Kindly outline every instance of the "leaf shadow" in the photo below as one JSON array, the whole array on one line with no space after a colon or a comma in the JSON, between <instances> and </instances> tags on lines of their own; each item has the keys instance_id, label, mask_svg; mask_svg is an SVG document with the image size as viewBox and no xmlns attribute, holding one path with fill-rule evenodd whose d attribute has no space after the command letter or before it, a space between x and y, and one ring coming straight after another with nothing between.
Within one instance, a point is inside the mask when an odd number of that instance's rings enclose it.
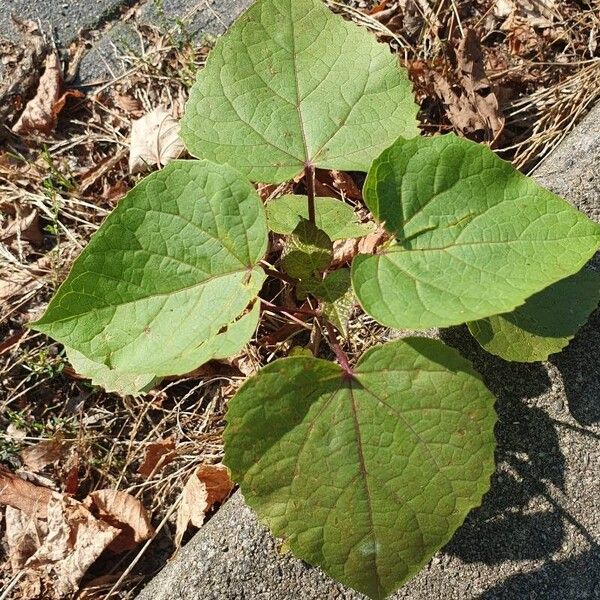
<instances>
[{"instance_id":1,"label":"leaf shadow","mask_svg":"<svg viewBox=\"0 0 600 600\"><path fill-rule=\"evenodd\" d=\"M533 399L550 389L552 385L546 366L539 363L510 363L486 353L468 333L466 326L441 331L443 341L456 348L473 363L497 398L496 408L498 415L496 429L497 447L496 452L497 468L481 506L473 510L443 551L469 562L481 562L491 565L510 560L535 560L549 557L561 547L565 533L562 509L554 504L546 491L549 484L563 489L565 478L565 460L560 448L558 435L553 422L545 411L532 405L527 399Z\"/></svg>"},{"instance_id":2,"label":"leaf shadow","mask_svg":"<svg viewBox=\"0 0 600 600\"><path fill-rule=\"evenodd\" d=\"M560 353L550 357L550 362L558 368L561 373L571 415L580 425L585 426L600 423L600 375L600 354L598 350L600 346L600 308L594 312L569 345Z\"/></svg>"},{"instance_id":3,"label":"leaf shadow","mask_svg":"<svg viewBox=\"0 0 600 600\"><path fill-rule=\"evenodd\" d=\"M527 573L516 573L479 596L479 600L511 600L517 598L532 597L524 595L524 591L534 592L536 597L551 600L598 598L600 594L600 587L598 583L597 573L600 572L600 554L596 548L585 551L574 557L561 561L547 561L537 569Z\"/></svg>"}]
</instances>

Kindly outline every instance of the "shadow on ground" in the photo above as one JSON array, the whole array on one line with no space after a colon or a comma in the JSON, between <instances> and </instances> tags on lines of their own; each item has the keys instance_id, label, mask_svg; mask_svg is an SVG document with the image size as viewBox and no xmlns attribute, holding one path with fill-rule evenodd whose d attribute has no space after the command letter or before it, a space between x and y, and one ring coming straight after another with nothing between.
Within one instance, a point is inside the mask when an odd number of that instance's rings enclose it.
<instances>
[{"instance_id":1,"label":"shadow on ground","mask_svg":"<svg viewBox=\"0 0 600 600\"><path fill-rule=\"evenodd\" d=\"M597 311L567 349L550 361L561 373L569 410L579 426L556 421L544 410L527 399L534 399L552 388L547 366L540 363L528 364L507 362L485 353L463 326L442 332L442 339L472 361L497 399L498 423L496 427L498 468L481 507L472 511L444 551L467 562L482 562L491 566L506 561L545 560L543 566L531 573L514 575L483 594L481 600L497 598L523 598L522 594L539 587L553 586L557 598L600 598L600 548L590 533L549 494L552 485L564 492L565 476L565 460L559 444L558 426L574 429L583 434L598 437L588 426L600 422L600 378L594 374L600 373L600 311ZM552 557L563 545L566 521L574 525L588 542L590 550L561 562L552 561ZM589 569L598 574L584 579L595 589L581 590L581 572Z\"/></svg>"},{"instance_id":2,"label":"shadow on ground","mask_svg":"<svg viewBox=\"0 0 600 600\"><path fill-rule=\"evenodd\" d=\"M600 598L600 587L597 574L600 570L600 555L596 547L570 559L556 562L549 560L537 570L531 573L520 573L513 575L498 585L488 590L481 595L479 600L512 600L533 597L524 595L524 591L539 590L539 594L535 597L541 599L546 598L544 590L552 590L555 597L564 600L579 600Z\"/></svg>"},{"instance_id":3,"label":"shadow on ground","mask_svg":"<svg viewBox=\"0 0 600 600\"><path fill-rule=\"evenodd\" d=\"M551 357L551 361L560 371L562 375L570 413L577 422L583 427L600 423L600 310L596 310L568 347L561 353Z\"/></svg>"}]
</instances>

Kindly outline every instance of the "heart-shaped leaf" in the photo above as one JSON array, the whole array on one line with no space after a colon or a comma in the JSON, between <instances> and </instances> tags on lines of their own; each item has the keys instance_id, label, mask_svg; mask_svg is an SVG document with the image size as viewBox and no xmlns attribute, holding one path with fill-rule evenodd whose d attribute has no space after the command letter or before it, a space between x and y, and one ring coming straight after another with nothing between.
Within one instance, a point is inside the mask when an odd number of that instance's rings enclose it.
<instances>
[{"instance_id":1,"label":"heart-shaped leaf","mask_svg":"<svg viewBox=\"0 0 600 600\"><path fill-rule=\"evenodd\" d=\"M188 149L193 155L236 166L254 181L279 182L291 179L309 162L320 168L366 171L374 158L400 135L410 137L418 133L416 121L417 107L413 99L409 80L386 44L381 44L369 33L328 10L321 0L257 0L215 45L191 92L182 123L181 136Z\"/></svg>"},{"instance_id":2,"label":"heart-shaped leaf","mask_svg":"<svg viewBox=\"0 0 600 600\"><path fill-rule=\"evenodd\" d=\"M146 393L162 379L151 373L129 373L110 368L104 364L92 361L76 350L67 347L66 351L68 360L79 375L89 378L93 385L99 386L108 392L112 392L122 395L138 395ZM252 310L224 328L222 332L200 344L191 361L198 366L210 360L220 359L236 355L241 351L251 338L258 324L260 313L260 303L256 302Z\"/></svg>"},{"instance_id":3,"label":"heart-shaped leaf","mask_svg":"<svg viewBox=\"0 0 600 600\"><path fill-rule=\"evenodd\" d=\"M357 215L349 204L335 199L326 197L316 197L315 202L315 225L327 234L332 241L366 236L375 230L375 225L371 223L359 223ZM267 220L269 228L276 233L283 234L291 234L302 219L308 219L308 210L307 197L299 195L286 195L266 203Z\"/></svg>"},{"instance_id":4,"label":"heart-shaped leaf","mask_svg":"<svg viewBox=\"0 0 600 600\"><path fill-rule=\"evenodd\" d=\"M223 352L223 347L237 349L249 340L258 319L257 309L244 317L248 305L254 302L265 278L264 272L257 265L267 251L268 233L262 202L251 184L230 167L203 161L174 161L162 170L147 177L122 200L75 262L70 274L51 302L45 314L33 327L48 334L92 362L84 367L85 374L97 378L141 375L147 378L185 373ZM93 363L104 366L115 373L99 370Z\"/></svg>"},{"instance_id":5,"label":"heart-shaped leaf","mask_svg":"<svg viewBox=\"0 0 600 600\"><path fill-rule=\"evenodd\" d=\"M600 302L600 274L587 268L575 275L559 281L529 298L526 303L510 313L494 316L468 324L470 331L485 350L506 360L525 362L544 361L552 354L559 352L566 346Z\"/></svg>"},{"instance_id":6,"label":"heart-shaped leaf","mask_svg":"<svg viewBox=\"0 0 600 600\"><path fill-rule=\"evenodd\" d=\"M494 467L494 399L468 361L437 340L410 337L369 350L360 360L351 379L335 364L315 358L295 357L273 362L244 384L230 403L225 434L226 451L225 460L246 499L277 536L286 537L295 555L324 569L330 576L376 599L383 598L415 574L450 537L487 490Z\"/></svg>"},{"instance_id":7,"label":"heart-shaped leaf","mask_svg":"<svg viewBox=\"0 0 600 600\"><path fill-rule=\"evenodd\" d=\"M486 147L451 135L398 141L374 162L364 187L365 201L374 215L397 240L376 256L357 256L352 267L353 287L364 310L386 326L409 329L453 325L511 311L530 296L557 281L579 271L600 246L600 227L560 198L526 177Z\"/></svg>"},{"instance_id":8,"label":"heart-shaped leaf","mask_svg":"<svg viewBox=\"0 0 600 600\"><path fill-rule=\"evenodd\" d=\"M311 280L329 265L333 256L333 244L327 234L311 222L305 219L301 220L287 240L282 259L283 268L289 276L302 280Z\"/></svg>"}]
</instances>

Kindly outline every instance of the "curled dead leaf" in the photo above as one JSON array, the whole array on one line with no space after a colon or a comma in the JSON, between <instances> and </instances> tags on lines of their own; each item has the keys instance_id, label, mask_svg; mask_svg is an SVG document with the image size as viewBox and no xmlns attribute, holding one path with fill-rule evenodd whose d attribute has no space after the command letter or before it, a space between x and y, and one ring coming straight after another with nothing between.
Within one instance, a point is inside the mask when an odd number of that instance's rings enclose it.
<instances>
[{"instance_id":1,"label":"curled dead leaf","mask_svg":"<svg viewBox=\"0 0 600 600\"><path fill-rule=\"evenodd\" d=\"M36 95L27 104L17 123L13 127L13 132L23 135L35 133L49 134L56 126L58 115L55 108L61 97L61 90L63 83L63 77L60 62L57 54L53 52L46 57L44 73L40 79Z\"/></svg>"},{"instance_id":2,"label":"curled dead leaf","mask_svg":"<svg viewBox=\"0 0 600 600\"><path fill-rule=\"evenodd\" d=\"M96 519L82 504L66 496L54 493L47 507L47 534L37 551L27 560L25 567L29 574L44 581L52 581L51 588L58 596L69 594L77 590L80 581L89 568L119 534L120 530L101 520Z\"/></svg>"},{"instance_id":3,"label":"curled dead leaf","mask_svg":"<svg viewBox=\"0 0 600 600\"><path fill-rule=\"evenodd\" d=\"M46 518L47 514L47 508L53 493L50 489L26 481L17 475L0 466L0 504L13 507L22 511L27 515L39 518Z\"/></svg>"},{"instance_id":4,"label":"curled dead leaf","mask_svg":"<svg viewBox=\"0 0 600 600\"><path fill-rule=\"evenodd\" d=\"M217 503L221 502L227 498L233 488L233 483L230 478L228 469L223 465L205 465L200 467L193 473L185 484L176 520L176 545L179 546L186 531L189 526L201 527L204 522L206 513Z\"/></svg>"},{"instance_id":5,"label":"curled dead leaf","mask_svg":"<svg viewBox=\"0 0 600 600\"><path fill-rule=\"evenodd\" d=\"M12 571L16 573L22 569L30 557L34 555L37 550L48 533L46 522L11 506L7 506L5 512L5 537L8 550L8 557Z\"/></svg>"},{"instance_id":6,"label":"curled dead leaf","mask_svg":"<svg viewBox=\"0 0 600 600\"><path fill-rule=\"evenodd\" d=\"M149 478L174 459L175 455L174 451L176 446L174 438L167 438L169 439L159 440L148 444L145 449L144 458L138 469L138 473L144 477Z\"/></svg>"},{"instance_id":7,"label":"curled dead leaf","mask_svg":"<svg viewBox=\"0 0 600 600\"><path fill-rule=\"evenodd\" d=\"M358 254L372 254L390 237L384 229L380 228L374 232L361 238L335 241L333 247L333 259L329 269L334 269L351 262L354 257Z\"/></svg>"},{"instance_id":8,"label":"curled dead leaf","mask_svg":"<svg viewBox=\"0 0 600 600\"><path fill-rule=\"evenodd\" d=\"M470 136L477 133L482 141L494 142L500 135L504 127L504 119L500 112L498 100L494 89L486 75L484 67L484 57L476 31L468 28L456 51L456 65L454 73L450 73L445 77L436 72L432 73L435 84L435 92L445 105L447 117L457 131Z\"/></svg>"},{"instance_id":9,"label":"curled dead leaf","mask_svg":"<svg viewBox=\"0 0 600 600\"><path fill-rule=\"evenodd\" d=\"M27 468L33 471L39 471L49 464L57 461L62 457L65 446L61 440L57 439L50 439L48 440L43 440L32 446L23 449L20 453L20 457Z\"/></svg>"},{"instance_id":10,"label":"curled dead leaf","mask_svg":"<svg viewBox=\"0 0 600 600\"><path fill-rule=\"evenodd\" d=\"M43 235L40 226L40 219L37 209L32 209L25 211L16 209L15 212L15 218L9 222L7 226L1 234L1 240L6 243L9 243L16 239L20 239L28 241L37 246L41 245L43 241Z\"/></svg>"},{"instance_id":11,"label":"curled dead leaf","mask_svg":"<svg viewBox=\"0 0 600 600\"><path fill-rule=\"evenodd\" d=\"M341 198L348 198L355 201L362 201L362 195L361 191L350 174L334 170L329 171L325 170L317 170L316 175L316 192L318 196L333 196Z\"/></svg>"},{"instance_id":12,"label":"curled dead leaf","mask_svg":"<svg viewBox=\"0 0 600 600\"><path fill-rule=\"evenodd\" d=\"M180 125L163 106L159 106L139 119L132 122L129 163L129 170L131 174L147 171L154 167L164 166L172 160L177 158L183 153L185 148L179 136Z\"/></svg>"},{"instance_id":13,"label":"curled dead leaf","mask_svg":"<svg viewBox=\"0 0 600 600\"><path fill-rule=\"evenodd\" d=\"M118 536L110 542L108 549L116 553L121 553L133 549L141 542L151 538L154 534L154 529L151 525L149 515L140 501L126 492L108 489L93 491L84 501L84 505L95 515L104 522L119 530Z\"/></svg>"}]
</instances>

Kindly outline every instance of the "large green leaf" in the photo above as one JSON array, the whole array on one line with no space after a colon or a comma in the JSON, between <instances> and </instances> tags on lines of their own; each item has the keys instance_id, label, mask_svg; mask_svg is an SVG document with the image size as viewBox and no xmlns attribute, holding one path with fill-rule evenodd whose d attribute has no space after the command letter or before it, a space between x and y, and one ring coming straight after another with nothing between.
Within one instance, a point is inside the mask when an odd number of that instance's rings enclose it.
<instances>
[{"instance_id":1,"label":"large green leaf","mask_svg":"<svg viewBox=\"0 0 600 600\"><path fill-rule=\"evenodd\" d=\"M351 238L363 237L374 231L375 227L373 223L361 223L357 221L358 217L350 205L333 198L323 197L316 197L315 202L315 224L327 234L332 241ZM291 234L302 219L308 219L308 210L307 197L299 195L286 195L271 201L266 204L267 219L270 230L280 234Z\"/></svg>"},{"instance_id":2,"label":"large green leaf","mask_svg":"<svg viewBox=\"0 0 600 600\"><path fill-rule=\"evenodd\" d=\"M365 200L372 213L397 240L376 256L357 256L352 267L352 279L356 294L365 311L385 325L407 329L453 325L511 311L536 292L580 270L600 246L600 227L560 198L523 175L484 146L450 135L436 137L399 140L374 162L364 187Z\"/></svg>"},{"instance_id":3,"label":"large green leaf","mask_svg":"<svg viewBox=\"0 0 600 600\"><path fill-rule=\"evenodd\" d=\"M494 467L494 399L468 361L437 340L409 338L371 349L358 362L351 381L337 364L313 358L296 357L275 361L245 383L229 405L225 460L246 499L277 536L286 537L295 555L324 569L330 576L374 598L382 598L413 576L450 537L487 490Z\"/></svg>"},{"instance_id":4,"label":"large green leaf","mask_svg":"<svg viewBox=\"0 0 600 600\"><path fill-rule=\"evenodd\" d=\"M191 91L182 124L181 135L188 149L193 155L236 166L254 181L279 182L292 178L310 161L318 168L366 171L373 159L399 135L410 137L417 134L416 117L417 109L406 74L387 45L381 44L368 32L330 12L320 0L258 0L216 44Z\"/></svg>"},{"instance_id":5,"label":"large green leaf","mask_svg":"<svg viewBox=\"0 0 600 600\"><path fill-rule=\"evenodd\" d=\"M264 272L257 265L267 249L268 234L262 202L253 187L233 168L204 161L175 161L160 171L149 176L130 192L107 219L74 264L70 274L51 302L45 314L33 327L48 334L89 360L86 375L97 378L139 375L156 377L185 373L221 353L224 347L237 349L249 340L258 319L257 310L244 317L248 305L254 301L265 278ZM104 366L115 373L99 370L92 363Z\"/></svg>"},{"instance_id":6,"label":"large green leaf","mask_svg":"<svg viewBox=\"0 0 600 600\"><path fill-rule=\"evenodd\" d=\"M552 354L559 352L567 345L600 302L600 274L587 268L574 275L558 282L529 298L526 303L510 313L494 316L468 324L470 331L485 350L506 360L525 362L544 361Z\"/></svg>"}]
</instances>

